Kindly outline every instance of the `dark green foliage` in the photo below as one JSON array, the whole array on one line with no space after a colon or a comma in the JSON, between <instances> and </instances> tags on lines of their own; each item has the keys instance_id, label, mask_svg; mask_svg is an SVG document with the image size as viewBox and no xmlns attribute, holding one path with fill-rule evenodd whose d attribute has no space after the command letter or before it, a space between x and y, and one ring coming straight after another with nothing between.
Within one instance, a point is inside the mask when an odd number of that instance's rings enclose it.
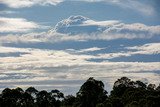
<instances>
[{"instance_id":1,"label":"dark green foliage","mask_svg":"<svg viewBox=\"0 0 160 107\"><path fill-rule=\"evenodd\" d=\"M0 107L60 107L61 105L61 101L59 99L63 100L63 92L62 94L59 90L48 92L44 90L38 92L34 87L29 87L25 92L20 88L19 87L15 89L11 89L7 88L2 91L2 94L0 94Z\"/></svg>"},{"instance_id":2,"label":"dark green foliage","mask_svg":"<svg viewBox=\"0 0 160 107\"><path fill-rule=\"evenodd\" d=\"M78 93L77 94L77 105L75 106L84 107L94 107L97 105L95 104L101 103L107 98L107 94L106 96L107 92L104 89L104 85L102 81L99 81L92 78L89 78L81 87Z\"/></svg>"},{"instance_id":3,"label":"dark green foliage","mask_svg":"<svg viewBox=\"0 0 160 107\"><path fill-rule=\"evenodd\" d=\"M34 88L34 87L30 87L26 89L25 92L29 94L34 94L35 96L38 92L39 91Z\"/></svg>"},{"instance_id":4,"label":"dark green foliage","mask_svg":"<svg viewBox=\"0 0 160 107\"><path fill-rule=\"evenodd\" d=\"M76 100L76 97L72 95L69 95L65 97L63 101L63 105L66 107L72 107L74 104Z\"/></svg>"},{"instance_id":5,"label":"dark green foliage","mask_svg":"<svg viewBox=\"0 0 160 107\"><path fill-rule=\"evenodd\" d=\"M37 94L36 99L38 107L50 107L50 103L51 97L47 91L43 90L41 91ZM55 100L55 99L54 98L54 100Z\"/></svg>"},{"instance_id":6,"label":"dark green foliage","mask_svg":"<svg viewBox=\"0 0 160 107\"><path fill-rule=\"evenodd\" d=\"M119 102L123 104L123 107L159 107L160 103L160 94L158 90L159 87L156 88L155 84L149 84L148 86L144 83L140 81L135 81L137 82L132 81L126 77L122 77L122 78L117 80L114 84L113 89L111 92L111 96L110 94L109 99L110 97L112 102L113 100L112 98L119 98L121 102ZM112 103L112 107L120 107L118 106L113 106L113 102Z\"/></svg>"},{"instance_id":7,"label":"dark green foliage","mask_svg":"<svg viewBox=\"0 0 160 107\"><path fill-rule=\"evenodd\" d=\"M30 87L24 91L20 87L13 89L6 88L1 92L0 97L0 107L160 107L160 84L157 88L155 84L150 84L148 85L140 81L132 81L128 78L126 77L122 77L115 82L113 88L110 95L108 97L107 95L107 91L104 90L104 85L102 81L95 80L94 78L90 78L81 86L79 91L77 93L76 97L72 95L69 95L64 97L63 93L56 89L49 92L45 90L39 91L34 88L35 87Z\"/></svg>"}]
</instances>

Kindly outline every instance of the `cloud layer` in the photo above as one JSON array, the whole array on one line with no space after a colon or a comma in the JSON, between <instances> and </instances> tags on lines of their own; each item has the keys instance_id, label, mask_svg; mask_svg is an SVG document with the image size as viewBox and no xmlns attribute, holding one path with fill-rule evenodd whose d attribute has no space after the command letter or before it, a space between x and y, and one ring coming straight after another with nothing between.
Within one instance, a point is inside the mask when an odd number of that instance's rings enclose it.
<instances>
[{"instance_id":1,"label":"cloud layer","mask_svg":"<svg viewBox=\"0 0 160 107\"><path fill-rule=\"evenodd\" d=\"M25 88L29 86L33 86L39 89L45 89L50 90L56 88L68 94L73 94L78 90L80 86L86 79L90 77L94 77L97 79L103 80L106 85L107 90L110 90L115 80L123 76L126 76L133 79L159 84L160 74L160 59L155 60L144 61L144 58L141 62L135 61L129 61L123 62L123 60L111 62L115 59L125 57L129 58L135 55L141 55L145 56L149 55L154 56L160 56L160 43L158 42L160 34L160 26L151 26L139 23L135 23L129 24L121 22L117 20L99 21L92 20L88 18L81 16L73 16L61 21L52 29L46 32L36 33L14 34L3 34L3 32L26 32L36 28L40 28L40 25L22 18L7 18L1 17L1 27L0 32L2 33L0 37L0 90L1 90L7 87L13 88L18 86ZM56 49L53 46L62 47L67 45L70 44L70 48ZM78 32L82 29L86 29L86 32ZM125 43L119 42L117 41L123 39ZM138 46L136 39L140 42ZM77 45L76 43L81 43L81 45ZM48 45L52 45L49 49ZM58 32L62 30L65 32ZM112 42L112 40L116 40ZM107 42L111 42L110 44ZM30 45L34 45L33 47Z\"/></svg>"},{"instance_id":2,"label":"cloud layer","mask_svg":"<svg viewBox=\"0 0 160 107\"><path fill-rule=\"evenodd\" d=\"M11 32L25 32L38 28L40 28L40 24L39 26L37 23L29 21L23 18L12 18L0 17L0 33Z\"/></svg>"},{"instance_id":3,"label":"cloud layer","mask_svg":"<svg viewBox=\"0 0 160 107\"><path fill-rule=\"evenodd\" d=\"M78 1L87 2L103 2L109 4L120 6L120 7L130 9L134 11L136 11L140 13L145 15L150 16L155 14L155 10L153 6L143 3L137 0L77 0L77 1ZM30 7L36 5L46 6L47 5L56 5L62 2L68 1L68 0L45 0L46 1L42 0L13 0L15 1L11 0L1 0L0 3L2 3L7 5L12 8L17 8ZM70 1L72 2L72 1L76 2L76 1L76 0L69 0Z\"/></svg>"},{"instance_id":4,"label":"cloud layer","mask_svg":"<svg viewBox=\"0 0 160 107\"><path fill-rule=\"evenodd\" d=\"M160 68L160 62L111 62L106 59L113 59L117 57L120 57L124 55L129 56L136 54L141 54L145 55L150 54L159 54L160 52L159 43L151 43L149 44L145 44L141 46L123 47L129 50L122 54L121 52L115 53L108 53L100 54L98 53L93 55L88 53L105 49L106 48L101 48L95 47L83 49L76 50L72 49L60 50L54 50L27 48L22 48L10 47L0 46L0 55L5 53L5 57L0 57L0 84L5 87L7 86L14 87L18 86L25 87L32 85L36 87L50 90L50 89L54 87L66 92L68 88L74 89L78 89L81 84L89 77L95 77L104 81L108 88L111 89L114 81L118 78L125 76L135 79L138 79L146 82L150 82L158 84L160 78L159 74ZM96 62L89 60L91 59L98 59L100 58L106 61ZM10 53L19 53L19 56L10 56L9 52ZM68 85L72 83L72 86ZM73 94L72 92L68 90L69 92Z\"/></svg>"},{"instance_id":5,"label":"cloud layer","mask_svg":"<svg viewBox=\"0 0 160 107\"><path fill-rule=\"evenodd\" d=\"M105 40L126 39L146 39L155 38L159 39L160 37L160 27L159 25L155 26L150 26L140 23L125 24L117 20L99 21L92 20L88 18L81 16L72 16L67 19L61 21L52 29L47 32L35 33L22 34L12 35L11 34L3 36L0 36L0 39L1 43L10 42L38 42L49 42L56 43L54 42L73 41L79 41L98 40ZM18 18L0 18L1 22L1 27L0 32L24 32L37 28L46 28L45 26L41 26L33 22L28 21L24 19Z\"/></svg>"},{"instance_id":6,"label":"cloud layer","mask_svg":"<svg viewBox=\"0 0 160 107\"><path fill-rule=\"evenodd\" d=\"M64 0L44 0L46 1L42 0L13 0L15 1L11 0L0 0L0 3L3 3L7 5L12 8L17 8L30 7L36 5L55 5L63 1Z\"/></svg>"}]
</instances>

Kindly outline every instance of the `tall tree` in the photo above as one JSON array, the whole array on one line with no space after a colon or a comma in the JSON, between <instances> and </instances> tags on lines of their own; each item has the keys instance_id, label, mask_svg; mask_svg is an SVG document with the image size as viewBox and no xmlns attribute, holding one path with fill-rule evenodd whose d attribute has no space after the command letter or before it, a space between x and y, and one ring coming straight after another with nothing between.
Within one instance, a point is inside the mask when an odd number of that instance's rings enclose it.
<instances>
[{"instance_id":1,"label":"tall tree","mask_svg":"<svg viewBox=\"0 0 160 107\"><path fill-rule=\"evenodd\" d=\"M91 77L91 78L88 79L81 87L78 93L77 92L77 97L78 103L77 101L77 106L82 107L97 107L95 106L99 103L102 103L107 97L107 91L104 90L104 85L102 81L95 80L95 79Z\"/></svg>"}]
</instances>

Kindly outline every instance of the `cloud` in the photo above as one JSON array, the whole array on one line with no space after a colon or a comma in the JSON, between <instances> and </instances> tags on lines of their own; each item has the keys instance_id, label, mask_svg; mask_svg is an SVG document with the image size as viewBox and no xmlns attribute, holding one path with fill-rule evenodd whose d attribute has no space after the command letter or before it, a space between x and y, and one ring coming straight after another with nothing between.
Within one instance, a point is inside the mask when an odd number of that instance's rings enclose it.
<instances>
[{"instance_id":1,"label":"cloud","mask_svg":"<svg viewBox=\"0 0 160 107\"><path fill-rule=\"evenodd\" d=\"M160 43L149 43L141 45L133 46L123 46L123 51L118 50L118 52L110 51L108 53L108 47L102 47L96 46L80 49L70 49L62 50L46 49L24 48L10 47L0 46L0 83L2 86L2 88L7 87L15 87L20 86L25 88L32 85L39 89L50 89L57 88L65 92L72 94L79 89L80 85L89 77L94 77L97 79L103 80L107 86L108 90L110 90L115 80L123 76L126 76L133 79L146 80L153 83L159 84L160 62L112 62L109 60L119 57L129 57L135 55L154 55L160 54ZM82 21L75 17L79 23L75 23L77 21L71 20L71 25L69 21L64 21L69 23L65 23L67 27L72 26L74 22L74 27L88 27L95 26L106 29L103 29L98 32L94 32L90 34L86 33L80 33L73 35L56 32L54 28L47 32L36 33L16 34L0 35L0 43L16 43L17 47L21 45L21 43L30 44L30 42L35 43L34 45L39 42L51 43L59 43L59 45L65 41L84 41L97 40L113 40L122 38L129 39L141 39L149 39L153 37L159 37L160 33L160 26L150 26L139 23L127 24L114 20L110 21L97 21L88 19ZM95 61L92 59L102 59L102 61ZM21 18L22 23L23 21L30 22ZM74 89L72 93L68 88ZM12 23L7 20L6 23ZM22 28L15 28L18 29L24 29ZM35 25L39 26L38 24Z\"/></svg>"},{"instance_id":2,"label":"cloud","mask_svg":"<svg viewBox=\"0 0 160 107\"><path fill-rule=\"evenodd\" d=\"M70 52L81 53L85 53L99 51L105 49L105 48L92 47L92 48L83 49L77 50L72 49L68 49L66 50Z\"/></svg>"},{"instance_id":3,"label":"cloud","mask_svg":"<svg viewBox=\"0 0 160 107\"><path fill-rule=\"evenodd\" d=\"M135 24L128 25L124 24L122 26L120 25L116 26L112 26L112 27L100 33L96 33L86 34L77 34L75 35L65 34L54 32L50 33L46 32L37 33L19 34L13 35L15 34L9 34L4 36L0 36L0 39L1 43L9 43L14 42L12 43L21 42L25 42L23 43L32 42L50 42L54 43L66 41L81 41L98 40L105 40L107 41L119 39L149 39L155 37L157 37L158 38L160 34L160 27L158 26L144 26L136 28L138 26ZM32 29L16 28L16 31L24 32ZM3 28L1 31L4 29L5 29L6 32L10 30L10 32L14 30L15 32L15 28L11 29Z\"/></svg>"},{"instance_id":4,"label":"cloud","mask_svg":"<svg viewBox=\"0 0 160 107\"><path fill-rule=\"evenodd\" d=\"M40 68L49 67L55 67L68 66L72 66L79 65L77 66L86 65L97 65L114 64L111 62L96 62L88 61L88 59L97 58L102 58L99 54L95 55L92 55L85 53L78 54L82 51L85 52L89 52L95 50L100 50L100 48L94 48L96 47L90 48L77 50L73 50L76 52L65 50L67 51L59 50L45 50L29 48L21 48L5 47L1 46L0 48L1 52L0 53L12 53L17 52L24 53L17 57L12 57L8 56L4 57L0 57L1 61L0 59L1 70L9 69L11 69L7 71L13 70L13 71L17 69L23 69L23 67L28 68L26 69L31 69L35 70ZM147 53L142 52L141 54L153 54L158 51L160 52L160 48L156 49L159 45L159 43L154 43L150 44L146 44L138 47L143 47L143 50L147 51L148 50L150 51ZM135 50L131 53L131 50L130 53L126 51L126 53L131 54L129 55L136 54L140 54L141 50L139 51L140 50L135 51ZM158 65L154 66L158 68L154 69L156 68L144 68L144 70L150 69L153 70L158 70L160 66ZM112 54L112 59L117 54L118 57L119 55L119 53L107 53L108 55ZM125 63L125 62L122 63L115 62L115 66L116 64L131 64L135 62L129 62ZM150 47L152 47L152 49L147 48L149 47L144 47L147 45ZM109 57L103 57L104 58L111 58ZM129 49L134 49L130 47ZM6 65L3 68L2 66ZM140 63L143 64L145 63ZM155 63L157 63L156 61Z\"/></svg>"},{"instance_id":5,"label":"cloud","mask_svg":"<svg viewBox=\"0 0 160 107\"><path fill-rule=\"evenodd\" d=\"M147 33L151 35L151 34L155 35L158 34L156 35L160 34L160 27L159 25L155 26L150 26L140 23L133 23L129 24L123 23L117 20L100 21L89 20L85 21L84 20L83 25L91 26L94 25L101 27L101 26L106 27L106 28L103 33L120 33L124 34L129 33L133 33L137 34L136 33L140 34L143 33Z\"/></svg>"},{"instance_id":6,"label":"cloud","mask_svg":"<svg viewBox=\"0 0 160 107\"><path fill-rule=\"evenodd\" d=\"M134 50L138 50L132 53L137 54L160 54L160 43L150 43L140 46L126 47L126 49Z\"/></svg>"},{"instance_id":7,"label":"cloud","mask_svg":"<svg viewBox=\"0 0 160 107\"><path fill-rule=\"evenodd\" d=\"M82 51L82 53L85 52L91 52L98 51L104 49L106 48L104 48L92 47L93 48L82 49L79 51L77 51L81 53Z\"/></svg>"},{"instance_id":8,"label":"cloud","mask_svg":"<svg viewBox=\"0 0 160 107\"><path fill-rule=\"evenodd\" d=\"M107 60L108 59L112 59L120 57L129 57L135 55L151 55L160 54L160 43L147 43L149 44L145 44L140 46L126 47L125 48L125 49L129 49L123 52L108 53L104 54L98 54L97 57L93 58L96 59L103 59Z\"/></svg>"},{"instance_id":9,"label":"cloud","mask_svg":"<svg viewBox=\"0 0 160 107\"><path fill-rule=\"evenodd\" d=\"M19 12L14 11L2 10L4 11L0 11L0 14L3 14L1 15L6 14L14 14Z\"/></svg>"},{"instance_id":10,"label":"cloud","mask_svg":"<svg viewBox=\"0 0 160 107\"><path fill-rule=\"evenodd\" d=\"M62 36L62 38L60 39L66 40L68 39L77 40L75 39L83 41L84 40L98 40L96 39L103 40L110 40L124 38L128 39L143 38L151 38L155 36L159 36L160 34L160 27L159 25L155 26L150 26L140 23L135 23L129 24L123 23L117 20L99 21L92 20L83 16L77 15L79 16L72 16L57 23L57 25L47 33L50 35L55 35L58 33L56 32L63 34L67 34L66 36ZM58 37L60 37L59 35Z\"/></svg>"},{"instance_id":11,"label":"cloud","mask_svg":"<svg viewBox=\"0 0 160 107\"><path fill-rule=\"evenodd\" d=\"M158 73L160 70L160 62L108 62L110 61L96 62L88 61L89 59L96 58L100 58L101 56L84 53L78 53L82 51L88 52L96 50L100 50L100 48L95 48L95 47L79 50L75 50L71 52L67 50L50 50L44 49L24 48L8 47L0 46L0 53L12 53L16 52L25 53L17 57L9 56L4 57L0 57L0 73L1 71L0 80L0 84L2 85L15 87L19 86L26 87L31 85L43 89L50 89L57 88L63 90L61 91L66 91L67 88L77 88L73 91L77 91L79 87L86 79L90 77L94 77L97 79L103 80L111 90L111 88L115 80L123 76L126 76L133 79L147 79L147 81L158 84L160 77ZM157 47L156 43L154 44L148 44L148 46ZM144 44L143 46L143 50L149 49ZM73 94L75 92L69 92ZM72 84L72 87L69 85Z\"/></svg>"},{"instance_id":12,"label":"cloud","mask_svg":"<svg viewBox=\"0 0 160 107\"><path fill-rule=\"evenodd\" d=\"M36 5L55 5L63 1L64 0L44 0L46 1L42 0L13 0L15 1L11 0L0 0L0 4L1 3L5 4L12 8L17 8L30 7Z\"/></svg>"},{"instance_id":13,"label":"cloud","mask_svg":"<svg viewBox=\"0 0 160 107\"><path fill-rule=\"evenodd\" d=\"M0 17L0 33L15 32L27 32L33 30L33 29L42 28L42 26L34 22L30 21L29 21L23 18L12 18Z\"/></svg>"},{"instance_id":14,"label":"cloud","mask_svg":"<svg viewBox=\"0 0 160 107\"><path fill-rule=\"evenodd\" d=\"M116 5L123 8L130 9L134 11L139 12L141 14L148 16L154 15L156 12L153 6L142 2L143 1L135 0L80 0L78 1L93 2L104 2L108 4L108 3L114 5ZM70 0L73 1L75 0Z\"/></svg>"},{"instance_id":15,"label":"cloud","mask_svg":"<svg viewBox=\"0 0 160 107\"><path fill-rule=\"evenodd\" d=\"M130 10L136 11L142 14L150 16L150 15L154 15L155 14L155 10L154 7L148 4L142 2L138 0L78 0L76 1L89 2L103 2L119 6L123 8L132 9ZM17 8L30 7L36 5L43 5L41 6L48 5L56 5L62 2L67 1L68 0L44 0L46 1L42 0L13 0L15 1L11 0L0 0L0 4L1 3L5 4L12 8ZM77 2L74 0L70 0L72 3L72 1Z\"/></svg>"},{"instance_id":16,"label":"cloud","mask_svg":"<svg viewBox=\"0 0 160 107\"><path fill-rule=\"evenodd\" d=\"M143 39L158 38L159 40L160 32L160 27L159 25L153 26L146 25L141 23L135 23L129 24L123 23L117 20L99 21L92 20L88 18L86 18L82 16L72 16L67 19L61 20L63 21L58 22L56 26L47 32L35 33L19 34L13 35L15 34L1 35L0 38L1 43L20 42L26 42L24 43L31 42L50 42L54 43L66 41L80 41L99 40L107 40L105 41L120 39ZM48 28L48 27L40 25L36 23L20 18L5 18L1 17L0 20L1 21L0 32L26 32L37 28L41 29Z\"/></svg>"}]
</instances>

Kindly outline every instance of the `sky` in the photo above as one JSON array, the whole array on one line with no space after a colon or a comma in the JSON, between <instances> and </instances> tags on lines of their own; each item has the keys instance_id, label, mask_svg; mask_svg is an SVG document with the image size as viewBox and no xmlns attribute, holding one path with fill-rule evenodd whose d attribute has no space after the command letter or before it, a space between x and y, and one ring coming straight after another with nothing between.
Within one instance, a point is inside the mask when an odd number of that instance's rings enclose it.
<instances>
[{"instance_id":1,"label":"sky","mask_svg":"<svg viewBox=\"0 0 160 107\"><path fill-rule=\"evenodd\" d=\"M152 83L159 84L160 76L160 1L158 0L44 0L0 0L0 91L8 87L10 88L21 87L25 89L31 85L40 90L47 90L58 89L66 94L76 94L81 86L89 77L93 77L104 82L106 91L110 91L115 81L119 78L125 76L135 80L140 80L146 83Z\"/></svg>"}]
</instances>

